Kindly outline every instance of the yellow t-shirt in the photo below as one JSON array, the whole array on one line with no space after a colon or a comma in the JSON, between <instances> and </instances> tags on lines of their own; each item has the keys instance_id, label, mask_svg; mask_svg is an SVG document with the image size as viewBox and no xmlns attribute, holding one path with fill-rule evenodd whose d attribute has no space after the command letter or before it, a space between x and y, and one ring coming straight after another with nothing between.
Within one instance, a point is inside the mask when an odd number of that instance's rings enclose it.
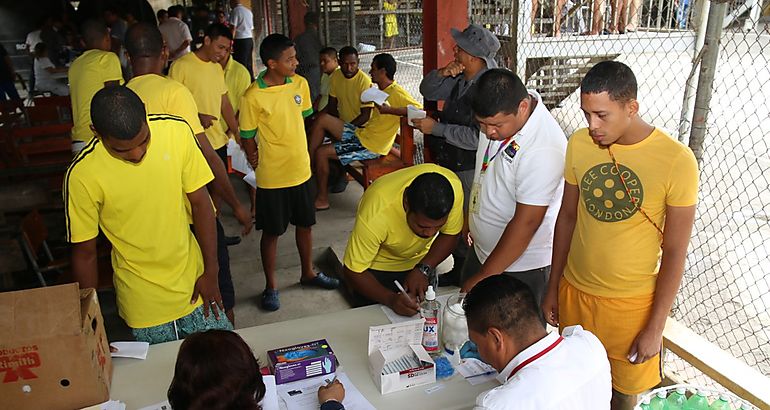
<instances>
[{"instance_id":1,"label":"yellow t-shirt","mask_svg":"<svg viewBox=\"0 0 770 410\"><path fill-rule=\"evenodd\" d=\"M332 74L322 73L320 84L320 97L319 103L317 108L319 112L326 107L328 103L331 84L331 75L340 70L338 66Z\"/></svg>"},{"instance_id":2,"label":"yellow t-shirt","mask_svg":"<svg viewBox=\"0 0 770 410\"><path fill-rule=\"evenodd\" d=\"M264 189L273 189L297 186L307 181L311 177L310 164L304 122L304 118L312 114L312 104L308 82L299 75L286 78L285 84L276 86L267 86L263 79L266 71L263 71L248 89L242 99L239 123L241 129L240 134L242 138L257 138L258 152L258 165L255 171L257 186Z\"/></svg>"},{"instance_id":3,"label":"yellow t-shirt","mask_svg":"<svg viewBox=\"0 0 770 410\"><path fill-rule=\"evenodd\" d=\"M136 164L119 159L111 155L99 138L94 138L74 159L65 176L63 189L66 223L66 239L73 244L95 239L101 229L113 246L112 261L119 313L131 328L143 328L159 325L183 317L202 303L190 304L195 282L203 271L203 260L200 248L189 226L182 197L205 186L213 176L189 127L179 116L149 114L148 121L151 136L147 152L141 162Z\"/></svg>"},{"instance_id":4,"label":"yellow t-shirt","mask_svg":"<svg viewBox=\"0 0 770 410\"><path fill-rule=\"evenodd\" d=\"M367 122L365 127L356 129L356 134L363 146L370 151L383 155L387 155L392 146L400 126L400 117L395 115L382 115L377 108L372 110L371 117ZM421 109L422 107L410 94L394 81L394 82L382 91L388 94L387 104L394 108L406 108L409 104Z\"/></svg>"},{"instance_id":5,"label":"yellow t-shirt","mask_svg":"<svg viewBox=\"0 0 770 410\"><path fill-rule=\"evenodd\" d=\"M396 272L410 270L427 254L435 238L424 239L416 235L407 224L405 210L403 206L403 193L415 178L424 173L436 172L447 178L453 187L454 195L454 203L445 225L441 228L440 233L454 235L461 232L463 225L463 192L461 182L454 172L434 164L421 164L399 170L378 178L364 193L358 207L355 224L347 245L344 257L344 265L353 272L363 272L368 269Z\"/></svg>"},{"instance_id":6,"label":"yellow t-shirt","mask_svg":"<svg viewBox=\"0 0 770 410\"><path fill-rule=\"evenodd\" d=\"M231 57L228 62L224 70L225 82L228 89L228 99L233 108L234 112L238 113L241 99L252 82L251 78L247 69L241 64ZM220 125L223 132L227 132L227 126L225 122L221 120Z\"/></svg>"},{"instance_id":7,"label":"yellow t-shirt","mask_svg":"<svg viewBox=\"0 0 770 410\"><path fill-rule=\"evenodd\" d=\"M192 95L186 87L177 81L155 74L147 74L130 79L126 86L135 92L143 101L147 114L172 114L183 118L190 126L195 135L205 132L198 117L198 108Z\"/></svg>"},{"instance_id":8,"label":"yellow t-shirt","mask_svg":"<svg viewBox=\"0 0 770 410\"><path fill-rule=\"evenodd\" d=\"M114 53L95 49L87 51L74 60L68 71L68 76L70 84L70 94L73 112L73 128L71 134L73 141L90 141L94 136L90 128L91 121L90 114L90 106L93 96L104 87L104 83L114 81L124 84L119 58Z\"/></svg>"},{"instance_id":9,"label":"yellow t-shirt","mask_svg":"<svg viewBox=\"0 0 770 410\"><path fill-rule=\"evenodd\" d=\"M374 107L373 103L362 103L360 99L361 94L367 89L371 87L372 82L369 76L360 69L351 79L346 79L341 70L337 70L331 75L329 96L336 98L338 102L338 106L339 118L346 123L350 122L360 115L362 107Z\"/></svg>"},{"instance_id":10,"label":"yellow t-shirt","mask_svg":"<svg viewBox=\"0 0 770 410\"><path fill-rule=\"evenodd\" d=\"M632 205L607 149L598 147L589 136L587 128L574 132L568 143L564 176L567 183L578 186L580 193L576 223L564 275L567 280L581 291L600 297L629 297L649 295L654 292L661 254L661 237L656 228ZM640 142L632 145L613 144L611 148L630 192L650 218L663 230L666 206L687 207L697 203L698 177L697 163L691 150L659 129L655 129L652 134Z\"/></svg>"},{"instance_id":11,"label":"yellow t-shirt","mask_svg":"<svg viewBox=\"0 0 770 410\"><path fill-rule=\"evenodd\" d=\"M179 82L189 89L195 100L199 113L211 115L217 118L209 128L205 129L205 133L210 143L214 149L218 149L227 144L228 136L218 123L223 121L221 112L222 104L221 97L228 92L222 68L218 63L202 61L194 52L189 53L178 59L172 64L169 73L170 78Z\"/></svg>"}]
</instances>

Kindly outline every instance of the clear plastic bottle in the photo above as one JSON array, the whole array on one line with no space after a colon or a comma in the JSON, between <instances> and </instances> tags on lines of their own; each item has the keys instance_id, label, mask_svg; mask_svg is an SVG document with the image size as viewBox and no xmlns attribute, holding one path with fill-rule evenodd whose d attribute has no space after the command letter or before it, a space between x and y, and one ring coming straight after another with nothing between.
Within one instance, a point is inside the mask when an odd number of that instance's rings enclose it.
<instances>
[{"instance_id":1,"label":"clear plastic bottle","mask_svg":"<svg viewBox=\"0 0 770 410\"><path fill-rule=\"evenodd\" d=\"M438 356L441 352L439 340L440 312L441 303L436 300L435 292L432 286L428 286L425 296L425 300L421 303L420 308L422 316L425 320L423 332L422 344L427 353Z\"/></svg>"},{"instance_id":2,"label":"clear plastic bottle","mask_svg":"<svg viewBox=\"0 0 770 410\"><path fill-rule=\"evenodd\" d=\"M650 403L650 410L668 410L666 398L666 391L658 391L656 395L651 398Z\"/></svg>"},{"instance_id":3,"label":"clear plastic bottle","mask_svg":"<svg viewBox=\"0 0 770 410\"><path fill-rule=\"evenodd\" d=\"M688 399L683 408L685 410L709 410L709 401L707 396L705 392L701 390L697 390L696 394L693 395Z\"/></svg>"},{"instance_id":4,"label":"clear plastic bottle","mask_svg":"<svg viewBox=\"0 0 770 410\"><path fill-rule=\"evenodd\" d=\"M729 399L729 397L725 395L720 395L718 399L713 402L710 407L711 410L731 410L732 408Z\"/></svg>"},{"instance_id":5,"label":"clear plastic bottle","mask_svg":"<svg viewBox=\"0 0 770 410\"><path fill-rule=\"evenodd\" d=\"M686 395L686 389L683 387L678 387L675 391L668 395L667 402L667 410L683 410L685 404L687 400Z\"/></svg>"}]
</instances>

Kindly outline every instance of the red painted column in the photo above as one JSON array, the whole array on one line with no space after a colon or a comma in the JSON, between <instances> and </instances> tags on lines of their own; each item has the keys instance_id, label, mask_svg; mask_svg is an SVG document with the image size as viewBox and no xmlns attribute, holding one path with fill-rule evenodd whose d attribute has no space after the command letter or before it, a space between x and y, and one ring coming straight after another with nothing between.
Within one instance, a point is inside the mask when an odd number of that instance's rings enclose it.
<instances>
[{"instance_id":1,"label":"red painted column","mask_svg":"<svg viewBox=\"0 0 770 410\"><path fill-rule=\"evenodd\" d=\"M288 14L289 30L288 37L293 39L305 30L304 23L304 16L308 10L303 1L299 0L288 0Z\"/></svg>"},{"instance_id":2,"label":"red painted column","mask_svg":"<svg viewBox=\"0 0 770 410\"><path fill-rule=\"evenodd\" d=\"M464 29L468 24L468 0L423 0L423 57L424 75L432 70L444 66L454 59L453 47L455 43L450 34L450 28Z\"/></svg>"}]
</instances>

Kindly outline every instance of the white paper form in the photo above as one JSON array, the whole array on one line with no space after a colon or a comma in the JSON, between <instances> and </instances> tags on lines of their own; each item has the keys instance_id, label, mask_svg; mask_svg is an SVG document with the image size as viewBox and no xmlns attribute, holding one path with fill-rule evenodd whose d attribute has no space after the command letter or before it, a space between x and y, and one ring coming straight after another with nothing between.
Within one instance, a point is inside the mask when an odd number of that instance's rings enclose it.
<instances>
[{"instance_id":1,"label":"white paper form","mask_svg":"<svg viewBox=\"0 0 770 410\"><path fill-rule=\"evenodd\" d=\"M149 343L145 342L113 342L109 345L118 350L115 352L111 352L112 357L134 358L136 359L145 360L149 349Z\"/></svg>"},{"instance_id":2,"label":"white paper form","mask_svg":"<svg viewBox=\"0 0 770 410\"><path fill-rule=\"evenodd\" d=\"M400 315L395 312L387 306L381 304L381 308L391 323L396 324L420 319L421 317L419 313L409 317ZM443 310L446 305L448 298L453 294L449 293L437 297L436 300L440 302Z\"/></svg>"},{"instance_id":3,"label":"white paper form","mask_svg":"<svg viewBox=\"0 0 770 410\"><path fill-rule=\"evenodd\" d=\"M412 105L407 105L407 117L409 126L414 126L413 119L423 119L427 117L427 112L423 110L419 109Z\"/></svg>"},{"instance_id":4,"label":"white paper form","mask_svg":"<svg viewBox=\"0 0 770 410\"><path fill-rule=\"evenodd\" d=\"M383 105L389 96L389 95L375 86L373 86L362 93L360 98L363 103L373 102L378 105Z\"/></svg>"},{"instance_id":5,"label":"white paper form","mask_svg":"<svg viewBox=\"0 0 770 410\"><path fill-rule=\"evenodd\" d=\"M245 153L241 147L233 140L229 140L227 147L227 152L231 159L231 165L233 169L243 174L248 174L253 171L248 161Z\"/></svg>"},{"instance_id":6,"label":"white paper form","mask_svg":"<svg viewBox=\"0 0 770 410\"><path fill-rule=\"evenodd\" d=\"M368 352L370 356L373 352L379 350L386 352L395 348L402 348L409 345L421 345L422 341L422 334L424 322L420 317L416 320L389 325L373 326L369 327Z\"/></svg>"},{"instance_id":7,"label":"white paper form","mask_svg":"<svg viewBox=\"0 0 770 410\"><path fill-rule=\"evenodd\" d=\"M467 358L459 365L455 366L459 373L472 385L478 385L494 379L499 374L496 370L488 364L474 358Z\"/></svg>"},{"instance_id":8,"label":"white paper form","mask_svg":"<svg viewBox=\"0 0 770 410\"><path fill-rule=\"evenodd\" d=\"M326 379L330 380L334 377L333 373L314 378L306 379L284 384L278 386L278 396L283 400L287 410L317 410L319 406L317 392L319 387L326 384ZM345 389L345 397L342 404L344 405L346 410L376 410L374 406L362 395L344 372L338 371L336 374L337 378L343 385Z\"/></svg>"}]
</instances>

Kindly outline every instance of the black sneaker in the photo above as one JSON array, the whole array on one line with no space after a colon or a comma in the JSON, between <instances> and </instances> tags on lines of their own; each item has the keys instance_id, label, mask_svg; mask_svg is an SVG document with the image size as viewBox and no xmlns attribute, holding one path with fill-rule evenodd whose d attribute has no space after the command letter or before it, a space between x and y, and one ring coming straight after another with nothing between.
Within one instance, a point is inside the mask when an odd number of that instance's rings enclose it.
<instances>
[{"instance_id":1,"label":"black sneaker","mask_svg":"<svg viewBox=\"0 0 770 410\"><path fill-rule=\"evenodd\" d=\"M331 193L341 193L345 191L347 186L348 186L348 182L347 178L343 175L339 180L332 185L331 184L330 189L329 189Z\"/></svg>"}]
</instances>

